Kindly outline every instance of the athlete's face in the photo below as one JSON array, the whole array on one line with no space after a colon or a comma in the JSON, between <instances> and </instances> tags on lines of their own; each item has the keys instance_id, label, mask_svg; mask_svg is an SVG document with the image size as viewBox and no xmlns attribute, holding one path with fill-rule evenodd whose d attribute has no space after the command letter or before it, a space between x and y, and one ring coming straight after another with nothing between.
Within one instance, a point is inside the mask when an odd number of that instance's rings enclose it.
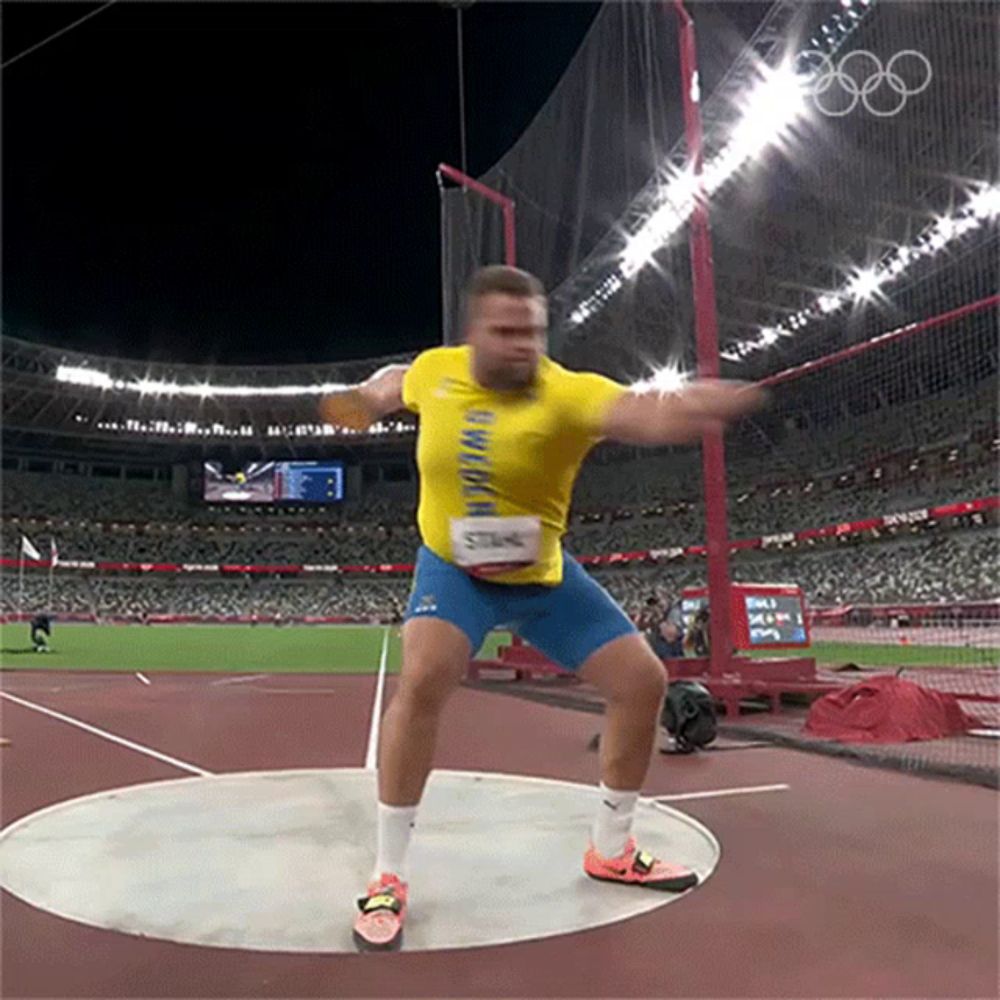
<instances>
[{"instance_id":1,"label":"athlete's face","mask_svg":"<svg viewBox=\"0 0 1000 1000\"><path fill-rule=\"evenodd\" d=\"M466 338L473 349L475 374L478 381L487 387L502 389L519 389L527 387L534 381L539 363L547 348L547 306L544 298L517 296L501 293L489 293L478 298L471 305Z\"/></svg>"}]
</instances>

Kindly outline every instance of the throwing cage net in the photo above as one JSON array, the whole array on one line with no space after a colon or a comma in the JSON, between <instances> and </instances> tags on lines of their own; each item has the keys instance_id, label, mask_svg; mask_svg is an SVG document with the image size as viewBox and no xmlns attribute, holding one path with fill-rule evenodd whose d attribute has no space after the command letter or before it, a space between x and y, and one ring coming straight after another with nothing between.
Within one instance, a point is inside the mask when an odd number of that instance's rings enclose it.
<instances>
[{"instance_id":1,"label":"throwing cage net","mask_svg":"<svg viewBox=\"0 0 1000 1000\"><path fill-rule=\"evenodd\" d=\"M691 220L702 191L710 222L721 375L770 384L771 406L726 434L725 518L706 524L705 502L717 489L696 449L638 450L601 445L580 479L568 543L577 554L610 549L600 571L634 612L653 594L672 596L707 581L706 546L727 552L733 581L797 583L806 599L819 677L846 684L854 671L887 670L958 696L985 732L1000 728L1000 543L997 538L998 382L998 106L1000 18L989 0L934 4L846 0L835 3L780 2L744 17L725 3L693 5L699 77L684 75L675 7L606 4L555 91L513 149L478 181L516 205L516 263L538 274L551 292L551 352L564 363L666 388L705 366L694 329L705 320L706 291L692 282ZM442 273L447 339L459 335L459 290L475 266L505 259L503 216L496 204L460 185L442 187ZM1000 742L969 735L862 752L885 762L996 781ZM703 120L703 168L697 179L685 130L684 94ZM794 721L768 722L777 738L788 738Z\"/></svg>"}]
</instances>

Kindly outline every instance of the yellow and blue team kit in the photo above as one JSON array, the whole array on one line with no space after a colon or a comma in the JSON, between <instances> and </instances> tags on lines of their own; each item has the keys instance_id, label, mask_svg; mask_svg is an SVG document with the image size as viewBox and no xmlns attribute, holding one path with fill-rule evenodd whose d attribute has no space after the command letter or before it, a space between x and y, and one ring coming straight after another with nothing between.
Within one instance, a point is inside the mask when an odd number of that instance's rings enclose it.
<instances>
[{"instance_id":1,"label":"yellow and blue team kit","mask_svg":"<svg viewBox=\"0 0 1000 1000\"><path fill-rule=\"evenodd\" d=\"M585 457L599 439L606 414L626 390L623 386L595 373L572 372L544 357L532 384L523 390L497 391L480 386L473 375L471 347L439 347L421 353L406 372L403 384L403 405L420 416L417 450L420 492L417 522L422 539L406 618L433 617L449 620L466 634L474 654L491 628L509 627L562 666L575 670L604 643L635 629L607 592L562 548L574 482Z\"/></svg>"}]
</instances>

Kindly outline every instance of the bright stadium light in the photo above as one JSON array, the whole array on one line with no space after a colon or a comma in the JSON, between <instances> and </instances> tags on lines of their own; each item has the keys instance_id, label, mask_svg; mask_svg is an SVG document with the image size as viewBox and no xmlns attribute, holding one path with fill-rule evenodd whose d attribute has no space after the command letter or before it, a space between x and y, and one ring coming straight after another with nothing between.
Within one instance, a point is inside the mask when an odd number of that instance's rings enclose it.
<instances>
[{"instance_id":1,"label":"bright stadium light","mask_svg":"<svg viewBox=\"0 0 1000 1000\"><path fill-rule=\"evenodd\" d=\"M740 119L722 152L707 165L704 171L704 180L707 192L712 194L749 160L758 157L768 146L772 145L803 112L806 107L805 79L794 71L789 63L767 72L765 78L750 94Z\"/></svg>"},{"instance_id":2,"label":"bright stadium light","mask_svg":"<svg viewBox=\"0 0 1000 1000\"><path fill-rule=\"evenodd\" d=\"M706 197L711 197L742 168L776 142L807 107L805 99L805 79L793 71L789 64L774 70L765 69L765 78L750 94L740 119L722 150L706 162L701 179ZM695 206L699 179L688 169L676 174L666 183L658 200L658 206L636 231L627 237L617 268L588 296L569 313L568 322L574 326L584 323L592 316L631 278L650 262L658 250L685 225Z\"/></svg>"},{"instance_id":3,"label":"bright stadium light","mask_svg":"<svg viewBox=\"0 0 1000 1000\"><path fill-rule=\"evenodd\" d=\"M103 420L96 423L96 430L142 435L230 438L251 438L260 433L269 438L371 436L413 433L416 429L414 425L398 421L379 422L364 432L339 429L327 424L272 424L259 431L250 424L228 425L217 422L206 424L191 420L179 421L160 420L147 421L136 418L128 417L121 420ZM77 420L84 420L77 414Z\"/></svg>"},{"instance_id":4,"label":"bright stadium light","mask_svg":"<svg viewBox=\"0 0 1000 1000\"><path fill-rule=\"evenodd\" d=\"M61 365L57 367L55 378L59 381L84 386L89 386L104 389L111 389L113 382L108 374L88 368L77 366Z\"/></svg>"},{"instance_id":5,"label":"bright stadium light","mask_svg":"<svg viewBox=\"0 0 1000 1000\"><path fill-rule=\"evenodd\" d=\"M1000 214L1000 187L984 184L953 214L936 218L911 245L893 248L878 264L866 269L859 269L840 291L821 293L812 304L792 316L779 326L762 328L756 337L729 345L721 356L730 361L738 361L773 344L779 336L789 335L843 306L848 299L867 300L887 284L903 275L914 263L942 252L951 244L973 230L981 228L987 221Z\"/></svg>"},{"instance_id":6,"label":"bright stadium light","mask_svg":"<svg viewBox=\"0 0 1000 1000\"><path fill-rule=\"evenodd\" d=\"M651 259L653 255L685 222L694 207L696 186L694 176L689 170L679 175L664 188L659 206L647 219L638 231L629 237L622 253L618 274L623 278L631 278Z\"/></svg>"},{"instance_id":7,"label":"bright stadium light","mask_svg":"<svg viewBox=\"0 0 1000 1000\"><path fill-rule=\"evenodd\" d=\"M113 378L106 373L92 368L66 365L59 365L55 374L56 381L67 384L111 391L134 393L140 395L161 395L171 397L190 397L202 399L228 397L264 398L271 397L315 397L348 388L344 383L318 383L311 385L252 386L248 385L214 385L208 382L194 383L181 383L145 377L127 380Z\"/></svg>"},{"instance_id":8,"label":"bright stadium light","mask_svg":"<svg viewBox=\"0 0 1000 1000\"><path fill-rule=\"evenodd\" d=\"M970 199L968 206L971 214L982 220L1000 214L1000 186L986 186Z\"/></svg>"},{"instance_id":9,"label":"bright stadium light","mask_svg":"<svg viewBox=\"0 0 1000 1000\"><path fill-rule=\"evenodd\" d=\"M796 73L790 63L774 69L764 68L764 79L751 93L731 134L724 138L723 148L714 156L706 157L702 178L706 197L710 197L747 163L755 158L769 146L774 145L808 106L807 94L815 75L825 67L821 57L833 55L857 31L874 0L840 0L844 11L829 18L809 42L808 52L821 58ZM612 266L611 275L614 287L602 294L596 289L590 292L569 311L566 321L569 326L580 326L594 316L620 287L649 263L655 254L685 223L695 203L696 186L689 170L672 177L665 186L653 211L635 232L627 236L618 263Z\"/></svg>"},{"instance_id":10,"label":"bright stadium light","mask_svg":"<svg viewBox=\"0 0 1000 1000\"><path fill-rule=\"evenodd\" d=\"M880 287L880 280L875 268L860 270L846 287L847 294L855 298L866 299L871 297Z\"/></svg>"},{"instance_id":11,"label":"bright stadium light","mask_svg":"<svg viewBox=\"0 0 1000 1000\"><path fill-rule=\"evenodd\" d=\"M805 110L804 80L786 64L775 70L767 70L765 79L749 96L741 117L723 149L704 166L702 179L706 196L712 196L740 169L778 139L787 128ZM675 176L664 188L660 205L635 233L630 236L622 253L618 275L622 278L630 278L649 262L660 247L685 224L694 207L699 181L689 169ZM622 285L618 280L615 290Z\"/></svg>"},{"instance_id":12,"label":"bright stadium light","mask_svg":"<svg viewBox=\"0 0 1000 1000\"><path fill-rule=\"evenodd\" d=\"M648 392L653 391L665 394L679 390L691 376L675 365L668 364L654 370L648 377L632 384L632 388L638 392Z\"/></svg>"}]
</instances>

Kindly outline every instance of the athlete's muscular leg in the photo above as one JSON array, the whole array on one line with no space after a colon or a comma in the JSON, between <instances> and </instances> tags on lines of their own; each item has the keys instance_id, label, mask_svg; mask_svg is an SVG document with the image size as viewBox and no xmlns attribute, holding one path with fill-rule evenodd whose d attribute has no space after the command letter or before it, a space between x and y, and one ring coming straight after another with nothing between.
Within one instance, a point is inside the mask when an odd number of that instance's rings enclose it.
<instances>
[{"instance_id":1,"label":"athlete's muscular leg","mask_svg":"<svg viewBox=\"0 0 1000 1000\"><path fill-rule=\"evenodd\" d=\"M403 628L403 663L398 688L382 720L378 773L379 781L379 801L385 805L400 806L416 805L420 799L431 768L441 714L449 697L465 674L471 654L470 643L463 631L448 621L428 617L410 619Z\"/></svg>"},{"instance_id":2,"label":"athlete's muscular leg","mask_svg":"<svg viewBox=\"0 0 1000 1000\"><path fill-rule=\"evenodd\" d=\"M596 686L606 700L605 728L600 741L601 779L606 786L619 790L639 790L644 780L651 760L667 678L665 669L644 638L637 634L629 634L610 641L591 655L581 669L581 677Z\"/></svg>"}]
</instances>

